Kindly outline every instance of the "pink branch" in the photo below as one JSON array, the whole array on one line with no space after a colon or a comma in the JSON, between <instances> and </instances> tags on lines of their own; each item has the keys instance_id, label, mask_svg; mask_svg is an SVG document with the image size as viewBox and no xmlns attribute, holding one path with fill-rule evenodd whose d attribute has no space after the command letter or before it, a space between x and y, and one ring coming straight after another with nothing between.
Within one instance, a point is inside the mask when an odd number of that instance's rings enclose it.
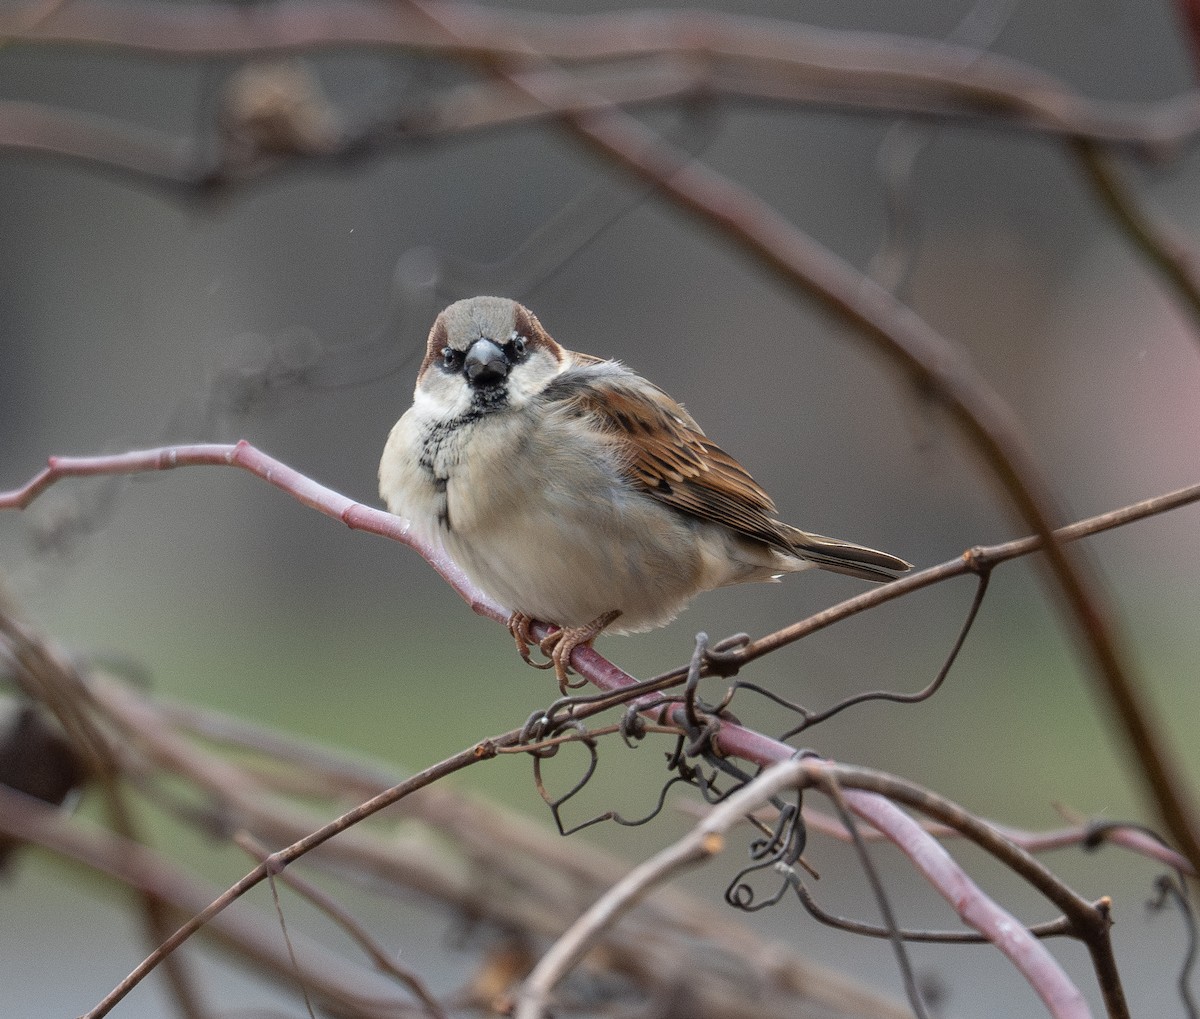
<instances>
[{"instance_id":1,"label":"pink branch","mask_svg":"<svg viewBox=\"0 0 1200 1019\"><path fill-rule=\"evenodd\" d=\"M855 813L900 848L954 909L965 923L979 932L1000 950L1026 979L1055 1017L1083 1017L1092 1015L1081 993L1041 941L1034 937L1022 923L983 892L943 847L909 816L879 794L848 790L843 793L847 804ZM825 762L813 762L816 767Z\"/></svg>"},{"instance_id":2,"label":"pink branch","mask_svg":"<svg viewBox=\"0 0 1200 1019\"><path fill-rule=\"evenodd\" d=\"M409 546L428 562L478 615L505 622L510 613L476 588L441 547L424 541L414 534L407 519L359 503L313 480L243 440L233 444L199 444L168 447L119 454L81 457L50 456L47 467L23 486L0 494L0 509L24 509L51 486L62 478L134 474L197 465L235 466L252 473L291 495L298 501L357 530L379 535Z\"/></svg>"}]
</instances>

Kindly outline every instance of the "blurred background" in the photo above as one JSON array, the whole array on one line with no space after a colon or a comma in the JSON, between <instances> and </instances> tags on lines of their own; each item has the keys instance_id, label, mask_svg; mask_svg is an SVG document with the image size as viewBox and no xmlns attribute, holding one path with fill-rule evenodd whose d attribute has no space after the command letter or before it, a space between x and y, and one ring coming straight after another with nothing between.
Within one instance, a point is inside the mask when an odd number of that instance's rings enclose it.
<instances>
[{"instance_id":1,"label":"blurred background","mask_svg":"<svg viewBox=\"0 0 1200 1019\"><path fill-rule=\"evenodd\" d=\"M845 329L548 124L449 138L345 169L310 169L207 201L182 199L65 162L0 153L0 489L23 483L53 454L89 454L240 437L349 497L377 505L375 470L387 431L407 406L429 322L446 302L480 292L520 298L564 346L623 360L684 402L706 431L750 469L792 524L892 551L924 567L1021 533L991 480L943 416ZM134 663L154 688L414 771L520 721L554 694L552 681L519 662L504 631L474 616L416 555L332 522L240 471L196 467L125 482L66 482L23 513L0 514L2 584L28 618L69 649ZM1025 422L1036 453L1075 518L1200 481L1200 338L1155 275L1114 230L1061 143L1023 133L956 124L898 130L896 118L728 103L644 115L856 266L871 266L889 232L885 182L908 143L918 143L905 198L915 229L902 243L899 293L925 320L965 347ZM1004 566L946 688L928 705L860 707L805 735L820 753L901 774L1008 825L1056 827L1058 802L1086 816L1151 821L1035 563ZM804 0L736 8L826 27L983 42L1097 99L1148 102L1190 90L1193 76L1174 4L1111 0L991 4ZM71 1016L91 1005L142 956L132 923L101 885L38 854L25 856L0 891L0 1014ZM1192 507L1089 541L1150 696L1193 776L1198 774L1199 510ZM964 579L848 622L757 663L748 679L817 707L864 688L918 689L935 675L967 610L972 585ZM233 65L218 60L173 64L97 51L15 45L0 48L0 94L205 139ZM1112 851L1058 854L1048 862L1086 897L1115 896L1118 946L1135 1014L1180 1014L1174 978L1183 950L1178 917L1146 913L1154 867ZM670 628L640 637L601 639L599 650L643 676L688 660L695 632L763 634L859 591L852 579L813 574L704 596ZM371 123L413 91L471 78L467 72L401 53L313 55L304 65L345 125ZM995 951L922 948L913 951L918 968L946 986L945 1016L1042 1015L1042 1007ZM886 946L825 930L786 904L755 918L762 929L893 995L902 987ZM1194 238L1200 225L1195 154L1129 171L1147 203ZM608 754L591 806L647 810L661 780L657 749ZM459 785L548 824L522 761L506 760L461 775ZM827 906L873 919L874 907L844 846L813 843ZM949 925L945 909L885 853L882 862L905 922ZM689 820L676 814L649 828L585 834L634 861L680 834ZM1024 920L1049 919L1050 908L968 854L964 858ZM229 1008L291 1001L221 968ZM122 1016L158 1016L163 1002L150 987L128 999ZM1099 1008L1082 950L1067 945L1059 953ZM774 732L788 726L767 706L745 706L744 719ZM697 875L688 888L715 898L724 886L716 872Z\"/></svg>"}]
</instances>

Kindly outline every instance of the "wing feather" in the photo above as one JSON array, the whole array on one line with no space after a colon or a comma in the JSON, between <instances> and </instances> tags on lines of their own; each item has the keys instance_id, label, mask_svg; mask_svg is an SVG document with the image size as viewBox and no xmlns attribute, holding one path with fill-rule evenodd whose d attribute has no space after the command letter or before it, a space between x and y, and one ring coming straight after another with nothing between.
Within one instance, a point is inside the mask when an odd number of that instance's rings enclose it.
<instances>
[{"instance_id":1,"label":"wing feather","mask_svg":"<svg viewBox=\"0 0 1200 1019\"><path fill-rule=\"evenodd\" d=\"M548 401L561 403L600 422L624 454L628 479L656 500L699 519L720 524L785 551L791 551L786 526L773 519L775 507L769 496L737 461L708 439L684 408L652 384L617 363L575 357L583 362L559 375L542 395Z\"/></svg>"},{"instance_id":2,"label":"wing feather","mask_svg":"<svg viewBox=\"0 0 1200 1019\"><path fill-rule=\"evenodd\" d=\"M599 423L623 452L627 479L653 498L697 519L719 524L794 556L808 560L825 569L873 581L887 581L912 567L902 559L867 547L806 532L774 519L775 503L738 461L710 440L684 408L659 389L616 362L573 353L574 364L555 379L541 395L547 402L560 404L574 415L591 417Z\"/></svg>"}]
</instances>

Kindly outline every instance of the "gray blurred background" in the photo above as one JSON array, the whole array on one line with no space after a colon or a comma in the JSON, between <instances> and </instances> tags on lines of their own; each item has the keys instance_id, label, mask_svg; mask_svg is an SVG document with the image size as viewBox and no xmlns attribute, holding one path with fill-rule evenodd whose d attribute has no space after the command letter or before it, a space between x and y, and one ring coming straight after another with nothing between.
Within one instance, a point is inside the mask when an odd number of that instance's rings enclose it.
<instances>
[{"instance_id":1,"label":"gray blurred background","mask_svg":"<svg viewBox=\"0 0 1200 1019\"><path fill-rule=\"evenodd\" d=\"M0 489L25 481L52 454L109 452L185 441L246 439L328 486L375 505L375 469L388 428L408 405L419 351L433 314L452 299L492 291L523 299L564 346L624 360L686 403L708 433L749 467L793 524L886 549L924 566L1020 533L990 480L946 422L850 334L678 213L633 186L549 125L462 137L343 171L298 174L215 203L187 203L51 160L0 157ZM156 688L414 770L520 720L551 697L552 683L519 662L504 631L474 617L415 555L330 521L241 472L197 467L120 484L67 482L23 514L0 514L2 581L31 619L68 647L135 660ZM908 192L919 226L901 295L928 321L964 346L1027 423L1034 446L1072 513L1082 517L1200 480L1200 344L1169 295L1103 216L1066 151L1046 139L954 125L929 134ZM1005 566L947 688L930 705L861 707L807 735L821 753L903 774L1006 824L1055 827L1054 802L1103 818L1147 817L1034 564ZM893 119L723 105L697 119L660 109L650 118L855 265L868 265L886 230L878 157ZM98 885L42 858L28 857L0 890L0 1015L61 1017L91 1005L141 956L131 923ZM1191 508L1091 541L1151 696L1196 775L1198 510ZM1191 71L1171 4L1115 0L1016 4L992 48L1043 69L1095 99L1152 100L1190 89ZM852 621L760 662L748 678L815 706L870 686L918 689L937 671L971 598L964 580ZM229 64L175 65L88 52L0 47L0 94L114 116L184 135L205 127ZM1172 983L1182 949L1177 918L1145 913L1154 868L1112 852L1059 854L1049 862L1086 896L1115 896L1118 945L1136 1014L1180 1014ZM637 675L686 661L695 631L765 633L860 590L855 581L824 574L704 596L673 626L647 636L601 640L600 649ZM330 101L349 124L383 115L407 90L458 77L406 56L340 54L308 61ZM1040 1005L994 951L915 949L916 964L948 987L947 1016L1043 1015ZM740 4L737 8L821 25L946 38L975 7L968 3L838 1ZM755 921L814 955L896 995L901 987L886 946L823 930L788 905ZM611 754L594 809L645 810L660 780L657 747ZM1200 166L1192 155L1134 176L1148 203L1196 236ZM282 388L242 412L234 398L261 369L308 364L320 360L366 383ZM875 918L846 848L821 842L812 850L828 906ZM522 761L472 769L458 783L547 822ZM950 924L945 910L882 853L906 923ZM587 834L634 860L682 832L687 819L671 816L652 829ZM968 853L964 858L1023 919L1046 920L1050 910ZM528 256L498 267L542 228L534 250L591 239L547 277ZM221 970L229 1007L289 1001ZM163 1002L147 987L120 1014L156 1016ZM1097 1006L1082 950L1058 948ZM771 731L786 727L769 709L746 706L745 718ZM691 882L703 895L721 892L716 873Z\"/></svg>"}]
</instances>

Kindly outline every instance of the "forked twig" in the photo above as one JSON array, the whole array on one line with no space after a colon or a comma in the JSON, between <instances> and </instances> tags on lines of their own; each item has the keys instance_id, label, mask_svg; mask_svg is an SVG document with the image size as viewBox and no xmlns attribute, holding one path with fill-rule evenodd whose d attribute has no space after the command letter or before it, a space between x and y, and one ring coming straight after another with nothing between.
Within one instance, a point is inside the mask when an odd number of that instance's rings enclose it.
<instances>
[{"instance_id":1,"label":"forked twig","mask_svg":"<svg viewBox=\"0 0 1200 1019\"><path fill-rule=\"evenodd\" d=\"M277 878L311 903L335 923L367 954L378 969L390 975L403 984L417 997L433 1019L447 1019L447 1013L420 978L409 969L399 966L389 953L383 949L363 926L331 897L322 890L290 870L281 868L271 876ZM261 864L269 862L272 852L250 833L243 831L234 834L234 841Z\"/></svg>"}]
</instances>

